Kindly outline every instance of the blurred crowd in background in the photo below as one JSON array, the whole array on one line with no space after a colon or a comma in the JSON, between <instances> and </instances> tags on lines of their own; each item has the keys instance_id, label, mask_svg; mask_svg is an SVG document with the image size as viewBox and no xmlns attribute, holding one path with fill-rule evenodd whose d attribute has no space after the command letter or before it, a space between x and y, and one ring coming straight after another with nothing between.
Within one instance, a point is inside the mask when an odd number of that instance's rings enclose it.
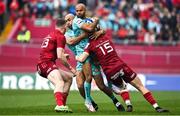
<instances>
[{"instance_id":1,"label":"blurred crowd in background","mask_svg":"<svg viewBox=\"0 0 180 116\"><path fill-rule=\"evenodd\" d=\"M63 17L66 13L71 13L75 14L75 5L80 2L85 4L88 10L88 14L92 16L96 16L100 18L99 22L101 27L111 33L113 37L114 42L118 43L133 44L159 44L178 43L180 40L180 0L0 0L0 20L1 24L0 28L1 32L5 23L5 18L3 18L5 14L9 14L9 18L10 18L15 22L19 18L29 18L35 20L40 18L47 19L55 19L59 17Z\"/></svg>"}]
</instances>

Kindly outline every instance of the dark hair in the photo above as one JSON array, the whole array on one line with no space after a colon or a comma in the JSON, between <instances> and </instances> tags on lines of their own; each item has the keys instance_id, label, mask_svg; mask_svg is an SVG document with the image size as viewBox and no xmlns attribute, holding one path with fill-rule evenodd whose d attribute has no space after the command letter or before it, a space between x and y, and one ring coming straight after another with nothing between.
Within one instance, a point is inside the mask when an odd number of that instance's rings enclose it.
<instances>
[{"instance_id":1,"label":"dark hair","mask_svg":"<svg viewBox=\"0 0 180 116\"><path fill-rule=\"evenodd\" d=\"M56 26L60 27L64 25L66 23L65 19L61 18L58 18L56 21Z\"/></svg>"}]
</instances>

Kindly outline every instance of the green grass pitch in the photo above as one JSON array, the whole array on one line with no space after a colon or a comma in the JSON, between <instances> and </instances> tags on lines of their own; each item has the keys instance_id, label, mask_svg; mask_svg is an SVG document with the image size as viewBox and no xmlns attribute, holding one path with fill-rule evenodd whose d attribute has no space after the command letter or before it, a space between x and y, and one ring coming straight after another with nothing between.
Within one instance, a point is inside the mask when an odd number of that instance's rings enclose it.
<instances>
[{"instance_id":1,"label":"green grass pitch","mask_svg":"<svg viewBox=\"0 0 180 116\"><path fill-rule=\"evenodd\" d=\"M145 100L141 94L137 92L130 92L131 98L132 103L134 107L134 111L132 113L126 112L118 112L111 101L106 95L99 91L92 91L92 95L94 99L97 103L99 107L98 111L94 113L87 112L86 108L85 108L83 99L82 99L77 91L71 91L68 98L68 102L67 103L69 107L73 109L73 113L57 113L54 111L55 103L54 97L53 95L53 91L41 90L0 90L0 115L180 115L180 92L172 92L168 91L160 92L153 92L153 94L157 100L160 105L165 108L170 110L170 113L156 113L152 107ZM119 96L117 96L120 101L124 104L122 100Z\"/></svg>"}]
</instances>

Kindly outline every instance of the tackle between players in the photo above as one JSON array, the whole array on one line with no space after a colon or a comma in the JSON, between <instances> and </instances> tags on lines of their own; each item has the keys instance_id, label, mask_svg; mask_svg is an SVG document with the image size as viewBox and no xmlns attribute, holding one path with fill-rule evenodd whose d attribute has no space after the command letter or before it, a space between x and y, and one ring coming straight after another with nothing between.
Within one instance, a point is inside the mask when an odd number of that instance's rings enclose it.
<instances>
[{"instance_id":1,"label":"tackle between players","mask_svg":"<svg viewBox=\"0 0 180 116\"><path fill-rule=\"evenodd\" d=\"M102 35L96 40L91 39L89 43L86 47L85 51L80 56L76 56L76 60L83 62L90 54L94 54L99 62L103 70L103 71L107 77L107 80L117 86L121 86L121 79L123 79L126 83L130 83L133 86L138 90L139 90L144 97L153 107L157 112L169 112L169 111L160 107L154 98L149 90L143 85L141 81L137 75L127 64L122 61L115 50L114 46L109 36L105 35Z\"/></svg>"},{"instance_id":2,"label":"tackle between players","mask_svg":"<svg viewBox=\"0 0 180 116\"><path fill-rule=\"evenodd\" d=\"M115 97L109 88L108 88L104 85L102 77L100 73L100 69L99 66L95 65L94 62L90 62L92 63L91 65L92 75L99 89L102 91L111 98L114 104L119 111L125 110L124 109ZM72 20L74 19L74 15L70 14L67 14L65 17L65 19L67 23L68 27L66 32L65 34L68 47L72 50L75 55L77 55L76 52L76 42L77 44L80 40L84 39L87 34L83 33L80 36L76 37L75 38L74 33L72 29ZM122 88L124 89L121 92L120 88L118 88L116 87L115 93L121 96L125 102L127 106L127 107L126 111L131 112L132 110L132 106L130 100L129 94L127 90L127 89ZM85 22L89 27L92 22L91 18L87 18L86 17ZM97 37L105 32L103 31L99 30L101 31L95 32L98 34L94 37ZM80 87L78 83L78 88L82 88L82 84ZM83 94L82 94L80 90L81 95L84 97ZM80 80L77 80L77 84L78 82ZM90 111L95 111L93 110L92 110ZM84 52L84 49L83 50ZM113 87L114 89L114 86Z\"/></svg>"}]
</instances>

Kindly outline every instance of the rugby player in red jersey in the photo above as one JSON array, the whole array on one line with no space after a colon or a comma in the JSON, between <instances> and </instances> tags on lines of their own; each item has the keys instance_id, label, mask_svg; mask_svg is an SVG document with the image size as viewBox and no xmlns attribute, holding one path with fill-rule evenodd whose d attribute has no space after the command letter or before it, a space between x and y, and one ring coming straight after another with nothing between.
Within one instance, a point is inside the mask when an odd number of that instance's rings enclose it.
<instances>
[{"instance_id":1,"label":"rugby player in red jersey","mask_svg":"<svg viewBox=\"0 0 180 116\"><path fill-rule=\"evenodd\" d=\"M54 110L58 112L72 112L72 110L67 106L66 105L66 101L69 91L72 81L72 77L76 72L76 70L69 64L67 60L67 55L69 54L65 54L64 47L65 49L66 40L64 36L64 34L66 30L66 23L64 19L57 19L56 24L55 30L45 37L43 42L41 46L40 56L38 61L37 68L38 73L43 77L48 79L55 87L54 90L54 94L56 101L57 106L56 106ZM60 70L56 64L56 59L59 59L65 67L69 69L72 73L61 70Z\"/></svg>"},{"instance_id":2,"label":"rugby player in red jersey","mask_svg":"<svg viewBox=\"0 0 180 116\"><path fill-rule=\"evenodd\" d=\"M91 39L89 43L86 47L85 51L81 55L76 57L76 60L82 62L91 54L92 56L92 54L96 56L103 70L103 71L107 77L107 80L117 86L121 86L122 81L120 80L122 79L127 83L129 83L141 92L144 97L153 107L157 112L169 112L169 111L160 107L149 90L143 85L141 81L137 75L127 64L122 61L115 50L114 46L111 40L110 41L110 37L105 34L105 35L100 36L99 38L95 40Z\"/></svg>"}]
</instances>

